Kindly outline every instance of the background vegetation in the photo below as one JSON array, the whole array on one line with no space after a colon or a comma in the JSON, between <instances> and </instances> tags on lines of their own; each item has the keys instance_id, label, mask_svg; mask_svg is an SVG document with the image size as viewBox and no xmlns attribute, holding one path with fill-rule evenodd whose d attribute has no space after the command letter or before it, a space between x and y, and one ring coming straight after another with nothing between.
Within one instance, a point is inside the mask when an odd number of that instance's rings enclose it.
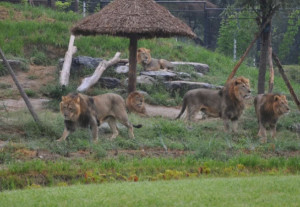
<instances>
[{"instance_id":1,"label":"background vegetation","mask_svg":"<svg viewBox=\"0 0 300 207\"><path fill-rule=\"evenodd\" d=\"M109 141L110 132L106 130L100 131L100 143L91 144L89 130L78 130L62 143L54 142L63 132L63 118L58 112L58 104L62 95L75 90L83 74L72 75L70 86L63 91L56 81L49 85L40 88L39 92L27 91L32 97L45 96L51 100L48 109L38 112L43 124L37 127L27 111L12 112L5 110L5 106L0 106L0 141L8 144L0 148L0 190L86 183L100 183L104 182L160 180L220 176L246 176L262 174L273 175L285 175L298 174L300 169L299 163L300 139L296 132L300 117L298 112L281 77L276 71L274 92L280 92L287 95L292 109L290 114L279 119L277 139L271 139L265 144L260 144L256 136L258 127L251 99L241 120L239 132L235 134L223 132L222 121L218 119L209 119L193 124L192 129L187 128L182 120L175 121L159 117L143 118L130 114L130 122L143 124L143 128L135 130L136 140L128 139L127 130L120 127L120 136L113 141ZM0 44L8 58L22 58L26 64L45 65L57 65L58 59L63 57L67 47L70 27L82 17L72 12L58 12L44 8L0 3L0 8L5 18L0 21ZM207 63L210 67L210 72L201 78L189 67L180 67L175 69L191 74L192 80L220 85L224 84L235 63L232 58L205 49L185 39L179 41L174 38L164 39L140 40L138 46L149 48L153 56L175 61L186 61ZM127 39L104 36L77 37L75 43L79 51L75 54L109 59L119 50L122 54L122 58L128 58L128 47L129 43ZM161 82L151 87L137 86L148 93L147 103L169 106L177 106L181 104L183 93L170 94L163 86ZM242 75L250 79L254 96L257 88L257 70L249 59L239 70L237 76ZM300 95L298 65L284 67L296 92ZM125 88L110 90L96 86L87 93L93 95L110 91L126 96ZM227 39L234 33L220 34L220 51L226 52ZM6 194L0 194L0 201L10 202L15 197L6 197ZM248 32L238 30L238 35L245 37L245 46L249 37ZM232 28L235 23L231 22L222 29ZM5 75L5 68L0 66L0 74ZM258 183L262 183L263 178L252 178ZM291 206L295 200L287 199ZM109 68L104 75L111 75ZM287 183L293 183L295 176ZM1 88L9 87L0 83ZM58 71L54 75L58 81ZM93 73L87 70L84 75ZM119 77L124 81L126 75ZM39 77L30 76L33 80ZM168 153L163 150L168 147Z\"/></svg>"}]
</instances>

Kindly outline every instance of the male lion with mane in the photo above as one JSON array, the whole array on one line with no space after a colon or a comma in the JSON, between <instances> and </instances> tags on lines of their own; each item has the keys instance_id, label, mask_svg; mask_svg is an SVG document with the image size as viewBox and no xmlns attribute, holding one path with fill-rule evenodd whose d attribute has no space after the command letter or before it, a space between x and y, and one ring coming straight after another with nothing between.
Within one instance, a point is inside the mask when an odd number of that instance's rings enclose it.
<instances>
[{"instance_id":1,"label":"male lion with mane","mask_svg":"<svg viewBox=\"0 0 300 207\"><path fill-rule=\"evenodd\" d=\"M127 108L129 112L133 112L138 114L142 116L147 116L144 100L144 95L136 91L135 92L131 92L128 96L126 100L126 108Z\"/></svg>"},{"instance_id":2,"label":"male lion with mane","mask_svg":"<svg viewBox=\"0 0 300 207\"><path fill-rule=\"evenodd\" d=\"M267 94L260 94L255 97L254 102L255 109L258 120L259 125L259 129L258 136L261 137L261 142L263 143L267 142L267 136L266 129L268 126L271 130L271 137L275 139L276 131L276 125L279 118L281 116L289 112L288 101L287 103L286 96L284 95L276 94L272 94L271 93Z\"/></svg>"},{"instance_id":3,"label":"male lion with mane","mask_svg":"<svg viewBox=\"0 0 300 207\"><path fill-rule=\"evenodd\" d=\"M145 71L157 71L161 69L165 69L163 70L169 69L173 69L174 67L174 65L170 62L166 60L162 59L158 59L152 58L150 54L150 50L145 48L139 48L137 52L137 63L140 63L143 67Z\"/></svg>"},{"instance_id":4,"label":"male lion with mane","mask_svg":"<svg viewBox=\"0 0 300 207\"><path fill-rule=\"evenodd\" d=\"M75 131L77 127L91 128L94 142L98 142L98 127L102 122L107 121L112 131L112 135L110 139L113 139L117 137L119 133L117 128L116 121L117 120L128 128L129 132L129 137L134 139L133 127L140 128L142 125L133 125L129 122L124 100L121 96L111 93L95 96L88 96L83 94L77 93L73 93L63 96L60 105L60 110L64 117L64 125L65 123L64 131L60 139L56 141L61 141L65 140L70 133Z\"/></svg>"},{"instance_id":5,"label":"male lion with mane","mask_svg":"<svg viewBox=\"0 0 300 207\"><path fill-rule=\"evenodd\" d=\"M212 117L219 117L223 119L226 132L230 129L230 120L232 123L232 128L233 132L237 132L237 122L241 115L244 109L245 105L244 100L249 98L251 94L249 79L242 77L237 77L227 82L223 89L218 90L208 89L194 89L189 91L184 95L182 108L179 114L176 118L177 119L181 117L187 107L187 118L189 123L194 120L196 113L200 110L205 114Z\"/></svg>"}]
</instances>

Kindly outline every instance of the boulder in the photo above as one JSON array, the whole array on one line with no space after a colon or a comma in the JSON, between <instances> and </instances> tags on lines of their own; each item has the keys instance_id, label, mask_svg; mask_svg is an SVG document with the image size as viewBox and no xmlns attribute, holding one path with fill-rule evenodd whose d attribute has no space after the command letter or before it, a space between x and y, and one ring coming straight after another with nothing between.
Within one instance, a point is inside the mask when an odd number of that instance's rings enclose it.
<instances>
[{"instance_id":1,"label":"boulder","mask_svg":"<svg viewBox=\"0 0 300 207\"><path fill-rule=\"evenodd\" d=\"M191 79L191 75L189 73L181 72L176 72L177 76L178 74L179 79L186 80L190 80Z\"/></svg>"},{"instance_id":2,"label":"boulder","mask_svg":"<svg viewBox=\"0 0 300 207\"><path fill-rule=\"evenodd\" d=\"M177 65L186 65L193 66L196 72L199 72L205 74L208 72L209 72L209 66L206 64L194 62L172 62L172 64L176 66Z\"/></svg>"},{"instance_id":3,"label":"boulder","mask_svg":"<svg viewBox=\"0 0 300 207\"><path fill-rule=\"evenodd\" d=\"M293 131L299 134L300 134L300 123L294 123L293 125L289 127L291 131Z\"/></svg>"},{"instance_id":4,"label":"boulder","mask_svg":"<svg viewBox=\"0 0 300 207\"><path fill-rule=\"evenodd\" d=\"M129 72L129 66L125 65L119 65L115 68L115 72L119 74L124 74Z\"/></svg>"},{"instance_id":5,"label":"boulder","mask_svg":"<svg viewBox=\"0 0 300 207\"><path fill-rule=\"evenodd\" d=\"M142 71L140 74L142 75L149 76L155 79L160 80L167 81L178 80L179 78L177 74L173 72L165 71L161 70L159 71Z\"/></svg>"},{"instance_id":6,"label":"boulder","mask_svg":"<svg viewBox=\"0 0 300 207\"><path fill-rule=\"evenodd\" d=\"M72 71L79 71L86 68L91 69L95 69L103 59L99 58L94 58L86 56L79 56L72 58L71 72Z\"/></svg>"},{"instance_id":7,"label":"boulder","mask_svg":"<svg viewBox=\"0 0 300 207\"><path fill-rule=\"evenodd\" d=\"M139 75L141 76L137 76L137 81L135 81L139 84L147 84L152 85L157 82L156 81L154 78L153 78L149 76L143 75Z\"/></svg>"},{"instance_id":8,"label":"boulder","mask_svg":"<svg viewBox=\"0 0 300 207\"><path fill-rule=\"evenodd\" d=\"M137 76L136 83L138 84L145 85L143 84L152 85L157 82L155 79L149 76L143 75L139 75L141 76ZM124 82L125 85L128 85L128 78L126 78Z\"/></svg>"},{"instance_id":9,"label":"boulder","mask_svg":"<svg viewBox=\"0 0 300 207\"><path fill-rule=\"evenodd\" d=\"M116 78L106 77L101 77L99 80L99 82L101 86L101 87L111 89L116 88L121 86L121 84L120 80Z\"/></svg>"},{"instance_id":10,"label":"boulder","mask_svg":"<svg viewBox=\"0 0 300 207\"><path fill-rule=\"evenodd\" d=\"M14 72L21 71L23 71L28 70L28 66L27 65L25 62L26 61L15 59L17 60L7 60ZM0 65L3 65L3 67L6 67L2 59L0 59Z\"/></svg>"},{"instance_id":11,"label":"boulder","mask_svg":"<svg viewBox=\"0 0 300 207\"><path fill-rule=\"evenodd\" d=\"M167 82L164 82L166 89L173 93L176 92L178 92L183 95L187 91L193 89L201 88L214 89L220 89L224 87L222 86L218 86L207 83L199 82L180 81L179 81L171 81Z\"/></svg>"}]
</instances>

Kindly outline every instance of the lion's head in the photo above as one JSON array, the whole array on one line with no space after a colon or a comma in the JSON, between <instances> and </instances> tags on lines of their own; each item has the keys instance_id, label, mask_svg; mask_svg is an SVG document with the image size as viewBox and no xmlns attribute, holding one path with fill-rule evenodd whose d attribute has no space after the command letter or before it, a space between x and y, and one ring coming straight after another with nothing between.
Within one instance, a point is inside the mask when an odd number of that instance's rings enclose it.
<instances>
[{"instance_id":1,"label":"lion's head","mask_svg":"<svg viewBox=\"0 0 300 207\"><path fill-rule=\"evenodd\" d=\"M273 104L272 104L274 112L278 115L282 115L289 112L290 109L289 108L287 100L285 95L274 95L273 100Z\"/></svg>"},{"instance_id":2,"label":"lion's head","mask_svg":"<svg viewBox=\"0 0 300 207\"><path fill-rule=\"evenodd\" d=\"M150 50L145 48L139 48L137 51L137 62L140 63L148 64L152 61L151 60Z\"/></svg>"},{"instance_id":3,"label":"lion's head","mask_svg":"<svg viewBox=\"0 0 300 207\"><path fill-rule=\"evenodd\" d=\"M126 105L129 111L137 112L140 113L145 114L145 108L144 99L144 95L136 91L135 92L131 92L128 96L126 100Z\"/></svg>"},{"instance_id":4,"label":"lion's head","mask_svg":"<svg viewBox=\"0 0 300 207\"><path fill-rule=\"evenodd\" d=\"M81 113L81 99L79 95L77 94L70 94L66 96L62 96L62 100L60 103L60 110L63 115L65 120L76 121L77 121Z\"/></svg>"},{"instance_id":5,"label":"lion's head","mask_svg":"<svg viewBox=\"0 0 300 207\"><path fill-rule=\"evenodd\" d=\"M237 99L238 101L242 101L246 99L250 98L251 94L249 79L246 78L241 76L233 79L228 82L226 88L228 87L230 97L233 99Z\"/></svg>"}]
</instances>

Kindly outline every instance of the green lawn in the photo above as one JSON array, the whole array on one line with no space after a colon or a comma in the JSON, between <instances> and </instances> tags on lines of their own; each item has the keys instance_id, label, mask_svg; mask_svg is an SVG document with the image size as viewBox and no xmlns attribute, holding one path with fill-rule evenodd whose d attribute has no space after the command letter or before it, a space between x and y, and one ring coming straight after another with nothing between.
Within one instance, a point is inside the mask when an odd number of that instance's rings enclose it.
<instances>
[{"instance_id":1,"label":"green lawn","mask_svg":"<svg viewBox=\"0 0 300 207\"><path fill-rule=\"evenodd\" d=\"M11 191L5 191L0 194L0 204L5 207L16 206L29 207L40 206L49 206L53 207L58 206L63 207L68 206L72 207L77 206L81 207L86 206L90 207L109 206L181 206L257 206L261 207L265 206L269 207L274 206L300 206L300 176L260 176L256 177L214 178L193 179L174 181L140 182L104 184L92 185L77 185L69 187L59 187L23 190Z\"/></svg>"}]
</instances>

